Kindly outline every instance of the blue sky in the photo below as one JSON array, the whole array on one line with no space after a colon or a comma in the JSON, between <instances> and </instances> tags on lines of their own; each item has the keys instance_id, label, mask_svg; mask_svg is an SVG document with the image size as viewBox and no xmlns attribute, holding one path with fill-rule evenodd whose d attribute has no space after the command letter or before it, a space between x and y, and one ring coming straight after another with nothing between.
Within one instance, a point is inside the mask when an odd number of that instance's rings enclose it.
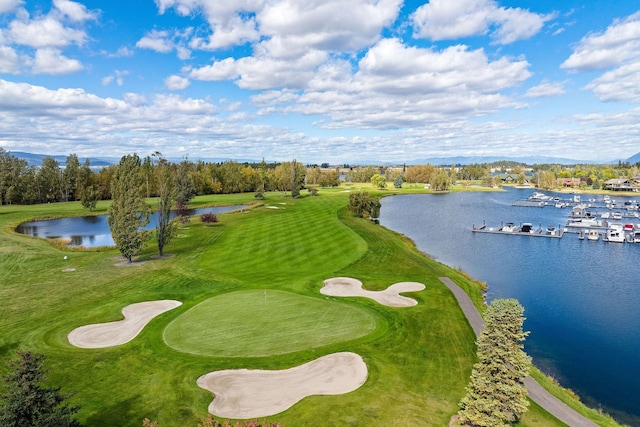
<instances>
[{"instance_id":1,"label":"blue sky","mask_svg":"<svg viewBox=\"0 0 640 427\"><path fill-rule=\"evenodd\" d=\"M0 0L0 146L6 150L94 157L117 157L135 152L145 157L158 150L167 157L287 160L296 159L307 162L353 163L370 160L406 162L435 157L464 156L551 156L590 161L622 160L640 151L640 1L444 0L418 1L384 0L170 0L54 1Z\"/></svg>"}]
</instances>

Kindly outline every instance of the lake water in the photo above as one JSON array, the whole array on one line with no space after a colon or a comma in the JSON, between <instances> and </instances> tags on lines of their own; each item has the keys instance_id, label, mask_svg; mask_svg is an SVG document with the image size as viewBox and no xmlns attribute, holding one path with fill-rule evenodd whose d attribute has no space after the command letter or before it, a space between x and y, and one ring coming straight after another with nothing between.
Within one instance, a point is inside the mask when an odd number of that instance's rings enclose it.
<instances>
[{"instance_id":1,"label":"lake water","mask_svg":"<svg viewBox=\"0 0 640 427\"><path fill-rule=\"evenodd\" d=\"M28 222L20 224L16 229L17 232L35 237L68 239L70 242L69 246L82 246L86 247L111 246L115 246L107 221L107 215L74 217L49 220ZM228 212L244 208L246 206L225 206L221 207L214 207L193 209L189 210L189 215L200 215L206 213L212 213L216 214ZM150 217L149 223L145 228L151 230L157 226L157 213L154 212ZM176 213L172 213L172 217L175 217Z\"/></svg>"},{"instance_id":2,"label":"lake water","mask_svg":"<svg viewBox=\"0 0 640 427\"><path fill-rule=\"evenodd\" d=\"M440 262L460 269L488 284L488 299L516 297L525 309L525 329L531 332L526 342L526 349L537 367L558 380L560 384L573 390L590 406L602 409L620 421L632 425L640 425L640 282L640 244L580 240L577 234L566 233L561 239L538 237L473 233L473 225L499 226L503 222L531 222L534 226L565 225L570 209L513 207L511 202L532 195L533 190L508 188L505 192L452 193L433 195L406 195L382 198L380 224L412 238L419 249Z\"/></svg>"}]
</instances>

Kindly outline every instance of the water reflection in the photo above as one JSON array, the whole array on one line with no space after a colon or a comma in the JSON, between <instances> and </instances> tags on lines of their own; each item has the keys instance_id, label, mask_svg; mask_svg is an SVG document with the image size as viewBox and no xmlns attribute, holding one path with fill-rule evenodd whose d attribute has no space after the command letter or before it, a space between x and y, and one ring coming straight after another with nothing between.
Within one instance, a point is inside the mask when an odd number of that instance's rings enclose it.
<instances>
[{"instance_id":1,"label":"water reflection","mask_svg":"<svg viewBox=\"0 0 640 427\"><path fill-rule=\"evenodd\" d=\"M15 229L19 233L35 237L54 239L62 239L69 242L68 246L76 247L81 246L88 247L111 246L115 245L107 221L107 215L99 215L97 216L88 216L64 218L50 220L34 221L21 224ZM232 206L214 207L193 209L189 210L189 215L200 215L206 213L212 213L216 214L228 212L244 208L247 206L241 205ZM150 230L156 227L158 219L157 213L153 213L150 217L149 223L145 228ZM174 211L172 218L176 216Z\"/></svg>"}]
</instances>

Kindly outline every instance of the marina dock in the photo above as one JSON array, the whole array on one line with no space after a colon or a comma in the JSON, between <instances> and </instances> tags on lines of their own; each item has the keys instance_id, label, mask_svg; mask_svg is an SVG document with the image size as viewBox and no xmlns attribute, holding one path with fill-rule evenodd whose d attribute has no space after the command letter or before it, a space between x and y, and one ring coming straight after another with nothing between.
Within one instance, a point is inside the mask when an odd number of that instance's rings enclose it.
<instances>
[{"instance_id":1,"label":"marina dock","mask_svg":"<svg viewBox=\"0 0 640 427\"><path fill-rule=\"evenodd\" d=\"M484 222L480 227L473 226L473 232L480 233L516 235L537 237L560 238L564 235L565 229L561 228L550 227L544 228L540 226L535 229L531 223L522 223L517 226L513 223L504 223L496 227L487 227Z\"/></svg>"}]
</instances>

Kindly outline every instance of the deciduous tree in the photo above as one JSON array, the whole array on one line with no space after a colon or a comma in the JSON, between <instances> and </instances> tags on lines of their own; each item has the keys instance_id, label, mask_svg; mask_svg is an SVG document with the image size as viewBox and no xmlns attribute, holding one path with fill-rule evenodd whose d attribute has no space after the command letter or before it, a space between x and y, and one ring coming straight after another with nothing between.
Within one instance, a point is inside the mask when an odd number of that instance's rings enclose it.
<instances>
[{"instance_id":1,"label":"deciduous tree","mask_svg":"<svg viewBox=\"0 0 640 427\"><path fill-rule=\"evenodd\" d=\"M353 215L360 217L366 217L377 218L379 215L380 207L380 203L377 199L370 197L368 192L361 191L359 192L355 192L350 194L348 207L349 211L353 213Z\"/></svg>"},{"instance_id":2,"label":"deciduous tree","mask_svg":"<svg viewBox=\"0 0 640 427\"><path fill-rule=\"evenodd\" d=\"M171 220L171 215L172 203L175 196L175 189L173 177L169 166L164 159L160 156L160 162L157 167L158 177L157 188L159 197L158 201L157 216L156 237L160 256L164 255L164 248L174 236L177 229L177 223Z\"/></svg>"},{"instance_id":3,"label":"deciduous tree","mask_svg":"<svg viewBox=\"0 0 640 427\"><path fill-rule=\"evenodd\" d=\"M144 177L140 172L141 162L137 154L122 157L113 175L111 183L112 203L109 209L107 220L115 243L121 254L131 262L133 256L138 255L150 234L142 228L148 224L150 210L145 201L146 188Z\"/></svg>"}]
</instances>

